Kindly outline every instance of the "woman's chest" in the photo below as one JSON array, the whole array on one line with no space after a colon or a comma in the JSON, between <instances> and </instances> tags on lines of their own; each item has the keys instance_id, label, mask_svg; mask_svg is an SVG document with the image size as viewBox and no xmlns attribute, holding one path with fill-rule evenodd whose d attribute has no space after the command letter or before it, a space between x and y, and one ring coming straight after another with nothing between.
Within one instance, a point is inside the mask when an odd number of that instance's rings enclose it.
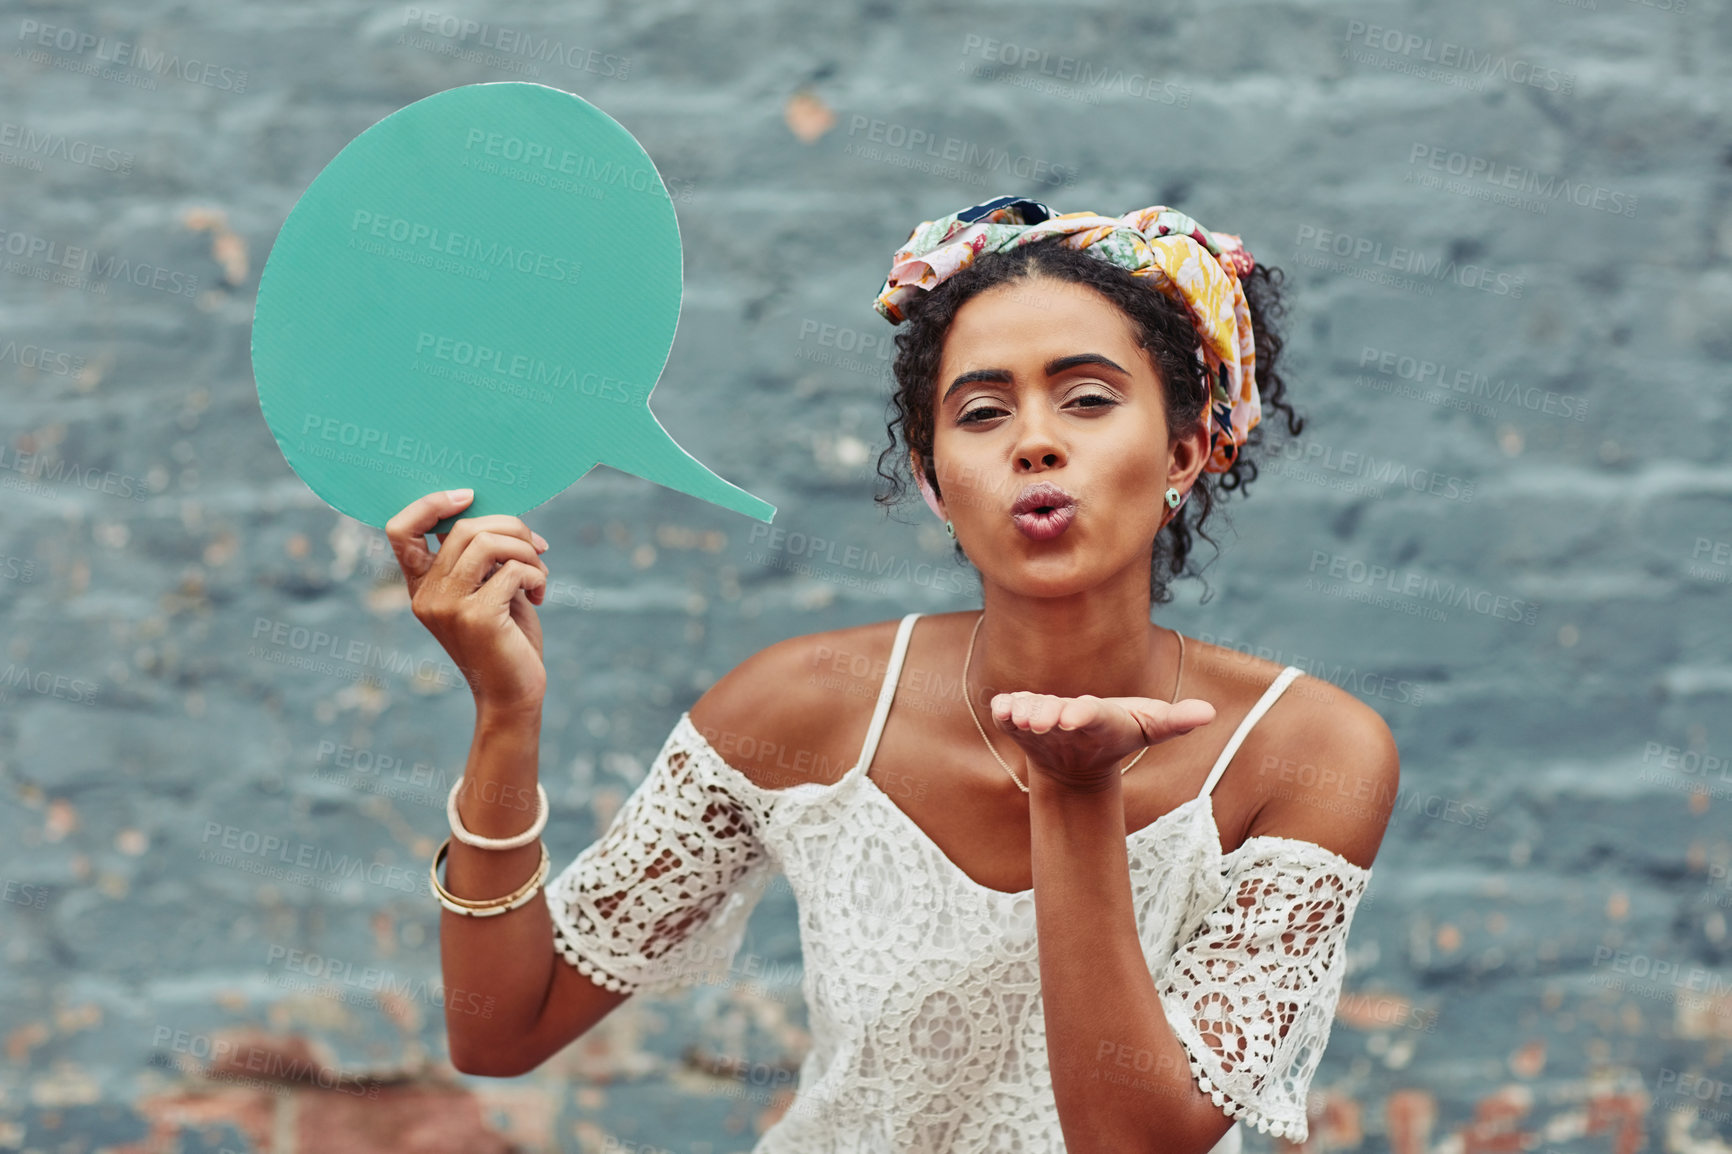
<instances>
[{"instance_id":1,"label":"woman's chest","mask_svg":"<svg viewBox=\"0 0 1732 1154\"><path fill-rule=\"evenodd\" d=\"M953 982L971 973L1009 981L1014 975L994 967L1025 964L1032 981L1036 956L1036 893L1031 882L1015 889L987 886L927 833L875 779L857 775L833 791L813 795L783 810L778 838L781 863L797 898L809 969L831 949L868 982L918 974L922 981ZM1221 854L1209 798L1200 795L1127 832L1125 843L1139 936L1150 955L1167 953L1201 892L1207 898L1219 885Z\"/></svg>"},{"instance_id":2,"label":"woman's chest","mask_svg":"<svg viewBox=\"0 0 1732 1154\"><path fill-rule=\"evenodd\" d=\"M904 834L927 845L975 889L1015 895L1033 889L1029 795L1019 787L1029 785L1020 755L1010 763L1016 778L979 743L959 749L930 737L923 741L897 740L886 734L861 785L876 790L875 808L893 807L903 816ZM1125 835L1129 843L1193 803L1206 814L1207 838L1222 852L1229 852L1246 838L1257 799L1239 780L1221 780L1205 799L1200 791L1212 765L1202 751L1153 747L1132 766L1121 782Z\"/></svg>"}]
</instances>

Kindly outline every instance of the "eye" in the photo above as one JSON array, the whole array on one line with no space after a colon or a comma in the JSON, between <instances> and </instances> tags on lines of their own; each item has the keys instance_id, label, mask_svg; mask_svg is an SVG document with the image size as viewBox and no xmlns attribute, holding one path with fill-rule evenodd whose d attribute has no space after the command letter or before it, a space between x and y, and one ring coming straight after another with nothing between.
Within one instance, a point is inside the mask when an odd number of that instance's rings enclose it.
<instances>
[{"instance_id":1,"label":"eye","mask_svg":"<svg viewBox=\"0 0 1732 1154\"><path fill-rule=\"evenodd\" d=\"M982 419L979 415L985 413L1001 413L1005 410L985 405L969 410L958 419L957 424L977 423Z\"/></svg>"},{"instance_id":2,"label":"eye","mask_svg":"<svg viewBox=\"0 0 1732 1154\"><path fill-rule=\"evenodd\" d=\"M1072 399L1070 404L1092 409L1117 406L1119 402L1115 399L1101 394L1083 394ZM991 405L984 405L966 411L957 421L958 425L977 423L992 418L979 416L986 413L1002 413L1006 411ZM1092 404L1086 404L1082 402L1097 402Z\"/></svg>"}]
</instances>

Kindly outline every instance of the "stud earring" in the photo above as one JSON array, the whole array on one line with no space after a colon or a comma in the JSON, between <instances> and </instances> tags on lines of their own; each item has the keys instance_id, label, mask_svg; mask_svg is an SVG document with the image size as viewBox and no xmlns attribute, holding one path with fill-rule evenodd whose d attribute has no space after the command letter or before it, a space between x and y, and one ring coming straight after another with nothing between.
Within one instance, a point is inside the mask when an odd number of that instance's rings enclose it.
<instances>
[{"instance_id":1,"label":"stud earring","mask_svg":"<svg viewBox=\"0 0 1732 1154\"><path fill-rule=\"evenodd\" d=\"M1166 491L1164 495L1166 502L1170 509L1176 509L1182 498L1180 492L1174 487L1169 487Z\"/></svg>"},{"instance_id":2,"label":"stud earring","mask_svg":"<svg viewBox=\"0 0 1732 1154\"><path fill-rule=\"evenodd\" d=\"M947 520L945 523L947 532L950 538L955 539L955 534L954 527L951 521Z\"/></svg>"}]
</instances>

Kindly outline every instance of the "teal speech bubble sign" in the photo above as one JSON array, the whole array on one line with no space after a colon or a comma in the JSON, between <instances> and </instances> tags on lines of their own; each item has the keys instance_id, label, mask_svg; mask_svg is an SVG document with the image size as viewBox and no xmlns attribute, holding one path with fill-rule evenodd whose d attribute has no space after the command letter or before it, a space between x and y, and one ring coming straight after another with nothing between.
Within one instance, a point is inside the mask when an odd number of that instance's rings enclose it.
<instances>
[{"instance_id":1,"label":"teal speech bubble sign","mask_svg":"<svg viewBox=\"0 0 1732 1154\"><path fill-rule=\"evenodd\" d=\"M262 413L289 465L322 500L356 520L380 528L409 502L436 489L473 488L474 499L461 515L524 514L603 464L761 520L772 522L776 508L715 475L670 438L647 404L671 349L681 305L683 264L677 219L664 183L638 140L607 114L573 94L531 82L464 85L417 101L377 122L345 146L304 192L284 222L261 274L250 349Z\"/></svg>"}]
</instances>

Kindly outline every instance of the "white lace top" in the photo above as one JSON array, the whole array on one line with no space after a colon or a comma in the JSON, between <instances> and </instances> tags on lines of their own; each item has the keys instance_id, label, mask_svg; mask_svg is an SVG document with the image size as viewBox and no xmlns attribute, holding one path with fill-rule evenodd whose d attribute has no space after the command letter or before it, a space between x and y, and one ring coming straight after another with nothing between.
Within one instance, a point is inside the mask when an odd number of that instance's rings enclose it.
<instances>
[{"instance_id":1,"label":"white lace top","mask_svg":"<svg viewBox=\"0 0 1732 1154\"><path fill-rule=\"evenodd\" d=\"M867 774L891 704L916 613L903 617L860 760L836 782L763 789L723 761L683 713L645 777L603 835L546 886L556 945L567 961L611 991L666 991L724 977L743 940L745 923L774 872L785 872L797 900L812 1045L802 1064L795 1101L754 1147L754 1154L971 1154L990 1151L1063 1152L1064 1146L1048 1065L1032 889L1013 894L986 888L963 874ZM1196 1082L1226 1114L1297 1142L1307 1137L1306 1094L1327 1042L1342 981L1348 928L1371 872L1309 841L1260 835L1223 855L1210 792L1250 729L1301 670L1288 665L1232 734L1199 794L1127 837L1127 851L1141 943L1170 1026L1188 1053ZM1210 1154L1238 1152L1241 1127L1235 1124Z\"/></svg>"}]
</instances>

